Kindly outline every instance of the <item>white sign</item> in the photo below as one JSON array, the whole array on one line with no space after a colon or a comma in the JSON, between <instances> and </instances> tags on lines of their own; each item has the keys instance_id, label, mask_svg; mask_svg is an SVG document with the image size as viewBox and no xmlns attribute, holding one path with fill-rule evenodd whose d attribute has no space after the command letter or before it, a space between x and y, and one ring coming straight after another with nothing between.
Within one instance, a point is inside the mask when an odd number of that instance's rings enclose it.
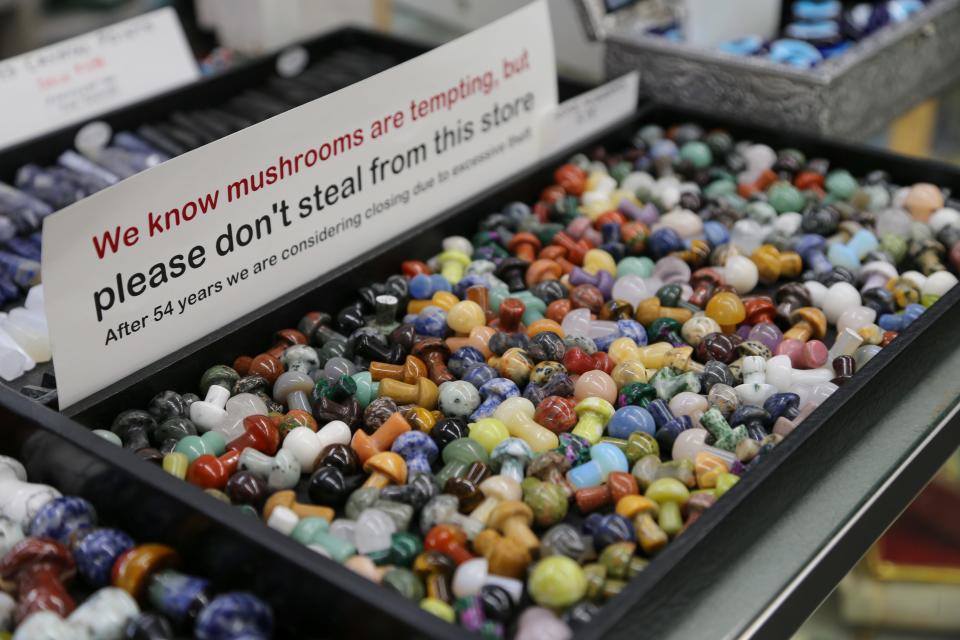
<instances>
[{"instance_id":1,"label":"white sign","mask_svg":"<svg viewBox=\"0 0 960 640\"><path fill-rule=\"evenodd\" d=\"M103 112L196 80L199 72L175 11L168 7L18 56L0 61L0 101L3 117L0 121L0 148L97 115Z\"/></svg>"},{"instance_id":2,"label":"white sign","mask_svg":"<svg viewBox=\"0 0 960 640\"><path fill-rule=\"evenodd\" d=\"M601 86L563 102L547 115L542 124L542 155L547 156L564 148L591 137L598 132L633 114L637 107L639 84L639 71L633 71Z\"/></svg>"},{"instance_id":3,"label":"white sign","mask_svg":"<svg viewBox=\"0 0 960 640\"><path fill-rule=\"evenodd\" d=\"M43 282L61 409L388 240L427 222L433 215L517 173L539 158L539 122L557 103L555 60L546 4L540 0L488 26L383 73L162 164L46 218L43 239Z\"/></svg>"}]
</instances>

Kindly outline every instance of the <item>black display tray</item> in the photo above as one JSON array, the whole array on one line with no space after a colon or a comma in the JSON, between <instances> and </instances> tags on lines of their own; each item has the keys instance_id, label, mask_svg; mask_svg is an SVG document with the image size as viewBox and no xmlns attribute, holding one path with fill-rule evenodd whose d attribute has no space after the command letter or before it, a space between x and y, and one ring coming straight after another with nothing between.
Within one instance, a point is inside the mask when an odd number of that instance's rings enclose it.
<instances>
[{"instance_id":1,"label":"black display tray","mask_svg":"<svg viewBox=\"0 0 960 640\"><path fill-rule=\"evenodd\" d=\"M373 586L345 569L139 459L103 441L81 427L107 428L120 410L145 407L153 395L168 388L193 389L206 367L266 348L274 330L295 325L304 313L315 309L333 311L350 301L357 287L395 273L402 259L430 257L445 236L472 230L483 216L512 200L534 201L567 152L538 163L495 191L476 196L437 216L430 224L392 240L297 289L71 407L64 416L0 388L0 404L24 419L0 436L0 444L13 453L33 442L41 442L23 456L36 480L65 475L82 495L110 492L110 508L136 534L145 529L163 532L175 540L197 540L198 555L209 561L206 544L211 537L223 536L218 549L236 548L244 560L223 573L224 580L257 587L299 635L464 637L464 631L437 619L396 594ZM577 637L642 637L649 623L683 615L684 606L720 572L784 508L790 492L804 492L817 481L819 470L833 461L917 384L922 384L923 372L947 353L960 319L960 288L954 288L811 415L802 425L683 535L673 542L603 610L592 624L577 631ZM671 125L693 119L706 126L725 126L733 135L828 158L858 175L883 167L898 183L932 182L955 191L960 188L960 171L940 163L911 159L862 147L722 122L705 115L652 107L580 146L584 150L601 143L614 149L627 144L639 124Z\"/></svg>"}]
</instances>

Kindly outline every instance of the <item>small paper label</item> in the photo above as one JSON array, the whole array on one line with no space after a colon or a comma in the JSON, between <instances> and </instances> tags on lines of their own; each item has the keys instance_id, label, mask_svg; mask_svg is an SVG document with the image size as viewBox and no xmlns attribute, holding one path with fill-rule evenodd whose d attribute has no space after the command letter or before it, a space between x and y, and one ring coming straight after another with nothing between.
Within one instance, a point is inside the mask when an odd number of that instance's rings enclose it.
<instances>
[{"instance_id":1,"label":"small paper label","mask_svg":"<svg viewBox=\"0 0 960 640\"><path fill-rule=\"evenodd\" d=\"M175 11L168 7L0 62L0 102L3 106L3 116L0 120L0 148L5 147L83 120L132 102L196 80L199 72Z\"/></svg>"},{"instance_id":2,"label":"small paper label","mask_svg":"<svg viewBox=\"0 0 960 640\"><path fill-rule=\"evenodd\" d=\"M639 85L639 71L633 71L594 89L570 99L558 105L543 121L541 140L542 155L546 157L593 136L598 132L631 115L637 108Z\"/></svg>"},{"instance_id":3,"label":"small paper label","mask_svg":"<svg viewBox=\"0 0 960 640\"><path fill-rule=\"evenodd\" d=\"M394 238L418 230L436 214L518 173L539 159L539 123L557 104L556 64L546 2L539 0L496 22L390 70L152 168L46 218L43 239L43 282L61 409L81 399Z\"/></svg>"}]
</instances>

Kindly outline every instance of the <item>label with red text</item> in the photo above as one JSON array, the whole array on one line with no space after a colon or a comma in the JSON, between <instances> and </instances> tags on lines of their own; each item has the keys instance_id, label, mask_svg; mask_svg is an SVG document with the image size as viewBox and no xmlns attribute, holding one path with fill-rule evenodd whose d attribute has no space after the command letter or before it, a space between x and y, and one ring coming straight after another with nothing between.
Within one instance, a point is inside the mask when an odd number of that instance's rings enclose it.
<instances>
[{"instance_id":1,"label":"label with red text","mask_svg":"<svg viewBox=\"0 0 960 640\"><path fill-rule=\"evenodd\" d=\"M546 3L539 0L500 20L390 70L152 168L46 218L43 241L43 285L62 409L387 241L422 226L440 212L510 177L539 158L539 123L557 104L555 57Z\"/></svg>"},{"instance_id":2,"label":"label with red text","mask_svg":"<svg viewBox=\"0 0 960 640\"><path fill-rule=\"evenodd\" d=\"M3 116L0 120L0 148L76 123L104 112L196 80L200 75L175 10L167 7L24 54L0 61L0 102L3 106Z\"/></svg>"}]
</instances>

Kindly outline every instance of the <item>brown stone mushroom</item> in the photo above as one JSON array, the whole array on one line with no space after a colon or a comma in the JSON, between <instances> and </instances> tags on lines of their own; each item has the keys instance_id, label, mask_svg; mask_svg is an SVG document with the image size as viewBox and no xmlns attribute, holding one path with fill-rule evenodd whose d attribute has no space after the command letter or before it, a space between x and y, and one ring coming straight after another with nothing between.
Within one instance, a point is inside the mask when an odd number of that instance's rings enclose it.
<instances>
[{"instance_id":1,"label":"brown stone mushroom","mask_svg":"<svg viewBox=\"0 0 960 640\"><path fill-rule=\"evenodd\" d=\"M792 315L794 311L802 307L806 307L812 305L812 299L809 292L802 282L791 282L782 285L778 288L775 297L777 305L776 316L776 323L780 328L785 330L789 328L792 322Z\"/></svg>"},{"instance_id":2,"label":"brown stone mushroom","mask_svg":"<svg viewBox=\"0 0 960 640\"><path fill-rule=\"evenodd\" d=\"M407 469L405 461L399 454L387 451L379 453L368 459L364 465L364 472L372 473L363 486L381 489L390 484L405 484L407 477Z\"/></svg>"},{"instance_id":3,"label":"brown stone mushroom","mask_svg":"<svg viewBox=\"0 0 960 640\"><path fill-rule=\"evenodd\" d=\"M639 544L646 554L651 555L663 548L668 543L668 536L653 518L660 512L657 503L644 496L636 495L626 495L617 502L616 509L617 513L629 519L633 522Z\"/></svg>"},{"instance_id":4,"label":"brown stone mushroom","mask_svg":"<svg viewBox=\"0 0 960 640\"><path fill-rule=\"evenodd\" d=\"M64 618L74 610L76 604L62 583L75 574L75 562L67 547L53 540L42 538L27 538L16 544L0 561L0 577L6 590L17 592L15 617L18 624L31 614L41 611L50 611Z\"/></svg>"},{"instance_id":5,"label":"brown stone mushroom","mask_svg":"<svg viewBox=\"0 0 960 640\"><path fill-rule=\"evenodd\" d=\"M409 384L414 384L418 378L425 377L429 374L426 364L420 359L415 356L407 355L403 365L395 365L387 363L377 362L371 362L369 368L370 375L373 381L380 381L386 379L393 379Z\"/></svg>"},{"instance_id":6,"label":"brown stone mushroom","mask_svg":"<svg viewBox=\"0 0 960 640\"><path fill-rule=\"evenodd\" d=\"M276 332L274 335L275 343L266 353L276 358L280 357L285 349L291 346L302 344L307 344L307 338L303 333L295 329L287 328Z\"/></svg>"},{"instance_id":7,"label":"brown stone mushroom","mask_svg":"<svg viewBox=\"0 0 960 640\"><path fill-rule=\"evenodd\" d=\"M570 470L571 464L564 455L552 450L541 453L531 460L526 469L526 476L535 477L545 482L549 482L560 486L568 497L573 497L574 489L566 479L566 472Z\"/></svg>"},{"instance_id":8,"label":"brown stone mushroom","mask_svg":"<svg viewBox=\"0 0 960 640\"><path fill-rule=\"evenodd\" d=\"M451 352L442 339L438 338L427 338L414 343L412 351L412 355L422 359L427 365L429 372L429 379L438 385L455 379L454 375L447 369L445 361Z\"/></svg>"},{"instance_id":9,"label":"brown stone mushroom","mask_svg":"<svg viewBox=\"0 0 960 640\"><path fill-rule=\"evenodd\" d=\"M794 323L792 327L784 333L784 339L796 339L804 342L811 339L818 339L823 338L826 332L827 325L827 321L823 311L815 307L802 307L794 311L790 319Z\"/></svg>"},{"instance_id":10,"label":"brown stone mushroom","mask_svg":"<svg viewBox=\"0 0 960 640\"><path fill-rule=\"evenodd\" d=\"M381 381L378 392L380 397L390 397L400 404L414 404L431 410L436 407L439 394L438 386L429 378L421 377L413 384L408 384L388 378Z\"/></svg>"},{"instance_id":11,"label":"brown stone mushroom","mask_svg":"<svg viewBox=\"0 0 960 640\"><path fill-rule=\"evenodd\" d=\"M263 509L263 518L265 522L269 520L275 508L282 506L290 510L300 518L311 517L320 517L325 519L330 523L333 519L335 513L333 509L327 506L307 504L297 502L296 497L296 493L292 490L283 490L273 494L265 501Z\"/></svg>"},{"instance_id":12,"label":"brown stone mushroom","mask_svg":"<svg viewBox=\"0 0 960 640\"><path fill-rule=\"evenodd\" d=\"M444 487L443 492L457 497L459 502L459 512L467 514L475 510L484 501L484 495L478 486L490 476L489 468L481 462L475 460L467 469L466 473L462 476L449 478Z\"/></svg>"},{"instance_id":13,"label":"brown stone mushroom","mask_svg":"<svg viewBox=\"0 0 960 640\"><path fill-rule=\"evenodd\" d=\"M417 556L413 564L412 570L425 583L427 596L450 603L453 598L451 588L451 579L457 565L450 557L439 551L426 551Z\"/></svg>"},{"instance_id":14,"label":"brown stone mushroom","mask_svg":"<svg viewBox=\"0 0 960 640\"><path fill-rule=\"evenodd\" d=\"M488 560L488 571L492 574L518 579L522 579L532 559L528 550L519 542L513 538L502 536L496 531L492 529L484 529L474 541L474 549Z\"/></svg>"},{"instance_id":15,"label":"brown stone mushroom","mask_svg":"<svg viewBox=\"0 0 960 640\"><path fill-rule=\"evenodd\" d=\"M486 499L471 512L471 517L486 525L494 509L503 501L519 501L523 495L521 485L512 478L504 475L494 475L482 482L479 487Z\"/></svg>"},{"instance_id":16,"label":"brown stone mushroom","mask_svg":"<svg viewBox=\"0 0 960 640\"><path fill-rule=\"evenodd\" d=\"M702 493L704 494L693 494L688 501L684 505L682 510L687 517L683 527L681 533L691 526L704 512L716 502L717 498L710 494Z\"/></svg>"},{"instance_id":17,"label":"brown stone mushroom","mask_svg":"<svg viewBox=\"0 0 960 640\"><path fill-rule=\"evenodd\" d=\"M540 540L529 527L533 520L533 510L523 502L512 500L506 500L497 505L491 514L487 522L488 526L501 532L506 536L514 539L532 553L539 551Z\"/></svg>"}]
</instances>

